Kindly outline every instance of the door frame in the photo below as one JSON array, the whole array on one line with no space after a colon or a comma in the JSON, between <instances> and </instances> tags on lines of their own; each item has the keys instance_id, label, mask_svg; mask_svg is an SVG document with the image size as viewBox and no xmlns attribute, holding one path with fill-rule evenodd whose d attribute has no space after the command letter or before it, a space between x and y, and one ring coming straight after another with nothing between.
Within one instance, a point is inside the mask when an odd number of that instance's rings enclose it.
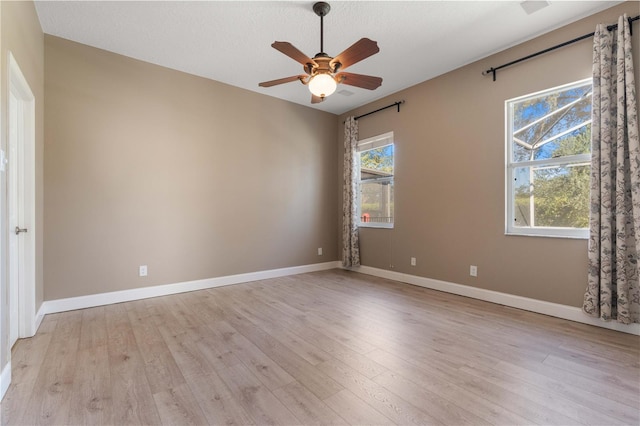
<instances>
[{"instance_id":1,"label":"door frame","mask_svg":"<svg viewBox=\"0 0 640 426\"><path fill-rule=\"evenodd\" d=\"M17 195L17 206L11 201L16 199L7 193L7 204L8 211L6 235L8 240L12 238L16 225L29 230L21 235L16 249L12 249L12 245L8 243L7 262L9 268L17 266L19 277L18 282L8 282L10 295L9 302L13 299L10 292L17 292L17 318L10 318L10 328L17 319L18 326L17 330L18 338L32 337L36 330L35 287L35 244L37 231L35 220L35 98L28 83L12 53L8 51L8 70L7 99L13 94L17 100L18 119L17 148L18 158L11 154L11 141L7 140L8 169L17 168L18 172L17 178L21 191ZM11 131L12 115L16 113L8 107L8 136ZM17 209L18 215L17 219L18 223L10 223L13 209ZM12 184L7 181L7 192L11 189ZM10 173L6 173L7 179L10 179Z\"/></svg>"}]
</instances>

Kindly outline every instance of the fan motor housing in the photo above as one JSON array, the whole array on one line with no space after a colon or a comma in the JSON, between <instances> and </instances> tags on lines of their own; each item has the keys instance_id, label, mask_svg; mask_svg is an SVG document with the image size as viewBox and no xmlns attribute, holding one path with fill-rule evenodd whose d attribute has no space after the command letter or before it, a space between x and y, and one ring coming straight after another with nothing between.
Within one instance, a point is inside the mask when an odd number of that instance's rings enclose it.
<instances>
[{"instance_id":1,"label":"fan motor housing","mask_svg":"<svg viewBox=\"0 0 640 426\"><path fill-rule=\"evenodd\" d=\"M312 76L317 74L328 73L335 73L338 67L334 67L331 63L333 58L325 54L320 56L316 55L313 59L318 66L313 66L305 68L305 71Z\"/></svg>"}]
</instances>

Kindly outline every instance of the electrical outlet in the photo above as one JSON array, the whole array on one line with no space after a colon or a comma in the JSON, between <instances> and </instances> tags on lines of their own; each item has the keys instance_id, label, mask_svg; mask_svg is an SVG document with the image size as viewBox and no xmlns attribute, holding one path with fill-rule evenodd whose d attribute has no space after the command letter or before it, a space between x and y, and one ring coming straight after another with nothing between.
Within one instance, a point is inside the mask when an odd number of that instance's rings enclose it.
<instances>
[{"instance_id":1,"label":"electrical outlet","mask_svg":"<svg viewBox=\"0 0 640 426\"><path fill-rule=\"evenodd\" d=\"M140 265L139 268L139 276L142 277L147 276L148 274L148 272L147 265Z\"/></svg>"},{"instance_id":2,"label":"electrical outlet","mask_svg":"<svg viewBox=\"0 0 640 426\"><path fill-rule=\"evenodd\" d=\"M320 246L317 250L318 255L321 256L323 255L323 250Z\"/></svg>"},{"instance_id":3,"label":"electrical outlet","mask_svg":"<svg viewBox=\"0 0 640 426\"><path fill-rule=\"evenodd\" d=\"M477 277L477 266L475 265L470 265L470 276Z\"/></svg>"},{"instance_id":4,"label":"electrical outlet","mask_svg":"<svg viewBox=\"0 0 640 426\"><path fill-rule=\"evenodd\" d=\"M415 257L411 257L410 262L411 266L416 266L416 259Z\"/></svg>"}]
</instances>

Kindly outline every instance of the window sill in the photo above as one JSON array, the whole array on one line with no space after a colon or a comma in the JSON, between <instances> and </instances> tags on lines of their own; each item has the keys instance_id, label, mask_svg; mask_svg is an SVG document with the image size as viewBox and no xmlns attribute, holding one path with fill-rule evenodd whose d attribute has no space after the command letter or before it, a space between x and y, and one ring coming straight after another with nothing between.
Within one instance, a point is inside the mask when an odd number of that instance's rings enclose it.
<instances>
[{"instance_id":1,"label":"window sill","mask_svg":"<svg viewBox=\"0 0 640 426\"><path fill-rule=\"evenodd\" d=\"M391 223L361 223L357 226L360 228L370 228L389 229L393 229L395 224Z\"/></svg>"},{"instance_id":2,"label":"window sill","mask_svg":"<svg viewBox=\"0 0 640 426\"><path fill-rule=\"evenodd\" d=\"M505 236L514 236L531 237L554 238L564 239L585 240L589 240L589 234L587 230L586 235L568 235L556 234L558 235L550 234L536 233L516 232L518 233L512 232L505 232Z\"/></svg>"}]
</instances>

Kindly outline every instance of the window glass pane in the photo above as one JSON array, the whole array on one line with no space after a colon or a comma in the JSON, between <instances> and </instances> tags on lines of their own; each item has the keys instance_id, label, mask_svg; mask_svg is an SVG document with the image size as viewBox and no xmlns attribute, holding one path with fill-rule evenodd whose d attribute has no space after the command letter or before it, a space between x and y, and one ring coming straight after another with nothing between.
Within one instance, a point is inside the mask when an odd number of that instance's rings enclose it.
<instances>
[{"instance_id":1,"label":"window glass pane","mask_svg":"<svg viewBox=\"0 0 640 426\"><path fill-rule=\"evenodd\" d=\"M513 161L517 162L551 158L590 152L590 146L584 144L589 142L591 114L591 98L592 86L589 82L577 86L549 92L536 96L513 102L511 106L512 134L512 145Z\"/></svg>"},{"instance_id":2,"label":"window glass pane","mask_svg":"<svg viewBox=\"0 0 640 426\"><path fill-rule=\"evenodd\" d=\"M385 176L392 176L394 164L393 157L393 145L387 145L385 146L360 152L360 157L361 179L363 180L379 178Z\"/></svg>"},{"instance_id":3,"label":"window glass pane","mask_svg":"<svg viewBox=\"0 0 640 426\"><path fill-rule=\"evenodd\" d=\"M514 182L513 186L514 208L514 225L520 227L527 227L532 226L530 218L531 218L531 202L530 173L529 174L530 168L526 167L527 168L518 168L514 169Z\"/></svg>"},{"instance_id":4,"label":"window glass pane","mask_svg":"<svg viewBox=\"0 0 640 426\"><path fill-rule=\"evenodd\" d=\"M394 210L393 183L392 179L381 179L376 181L363 181L361 184L360 205L361 216L360 218L362 223L393 223Z\"/></svg>"},{"instance_id":5,"label":"window glass pane","mask_svg":"<svg viewBox=\"0 0 640 426\"><path fill-rule=\"evenodd\" d=\"M550 166L520 167L514 169L514 225L518 227L550 227L587 228L589 221L589 195L590 163L585 163Z\"/></svg>"},{"instance_id":6,"label":"window glass pane","mask_svg":"<svg viewBox=\"0 0 640 426\"><path fill-rule=\"evenodd\" d=\"M394 221L394 188L393 184L394 174L394 154L393 133L378 136L360 141L358 145L359 175L359 208L360 225L366 227L393 227Z\"/></svg>"},{"instance_id":7,"label":"window glass pane","mask_svg":"<svg viewBox=\"0 0 640 426\"><path fill-rule=\"evenodd\" d=\"M590 124L575 131L560 137L536 150L535 159L544 159L555 158L572 155L585 154L589 154L591 151L591 139Z\"/></svg>"}]
</instances>

